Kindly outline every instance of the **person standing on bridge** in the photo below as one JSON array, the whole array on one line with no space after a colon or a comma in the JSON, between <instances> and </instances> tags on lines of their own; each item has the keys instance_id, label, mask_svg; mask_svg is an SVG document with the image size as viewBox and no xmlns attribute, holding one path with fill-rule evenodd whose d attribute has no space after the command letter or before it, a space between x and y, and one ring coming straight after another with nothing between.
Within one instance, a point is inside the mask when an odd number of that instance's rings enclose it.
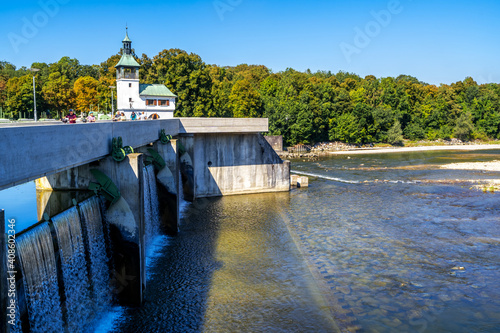
<instances>
[{"instance_id":1,"label":"person standing on bridge","mask_svg":"<svg viewBox=\"0 0 500 333\"><path fill-rule=\"evenodd\" d=\"M76 115L73 110L74 109L70 109L69 113L66 117L66 118L69 122L70 123L76 123L77 116Z\"/></svg>"},{"instance_id":2,"label":"person standing on bridge","mask_svg":"<svg viewBox=\"0 0 500 333\"><path fill-rule=\"evenodd\" d=\"M87 121L90 122L95 122L96 120L95 115L94 117L92 110L89 114L88 118L87 116Z\"/></svg>"}]
</instances>

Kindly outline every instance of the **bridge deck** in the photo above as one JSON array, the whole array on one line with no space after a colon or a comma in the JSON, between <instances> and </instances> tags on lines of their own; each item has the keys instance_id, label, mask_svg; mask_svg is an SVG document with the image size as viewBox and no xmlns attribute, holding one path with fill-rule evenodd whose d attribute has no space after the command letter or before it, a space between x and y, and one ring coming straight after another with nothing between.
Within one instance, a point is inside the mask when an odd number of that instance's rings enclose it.
<instances>
[{"instance_id":1,"label":"bridge deck","mask_svg":"<svg viewBox=\"0 0 500 333\"><path fill-rule=\"evenodd\" d=\"M111 138L121 136L125 145L137 148L158 140L160 130L164 128L166 133L174 136L186 134L217 133L256 133L268 131L268 118L175 118L166 120L129 121L123 122L101 121L94 123L65 124L58 122L0 123L0 141L2 145L0 152L0 190L48 175L92 162L110 154Z\"/></svg>"}]
</instances>

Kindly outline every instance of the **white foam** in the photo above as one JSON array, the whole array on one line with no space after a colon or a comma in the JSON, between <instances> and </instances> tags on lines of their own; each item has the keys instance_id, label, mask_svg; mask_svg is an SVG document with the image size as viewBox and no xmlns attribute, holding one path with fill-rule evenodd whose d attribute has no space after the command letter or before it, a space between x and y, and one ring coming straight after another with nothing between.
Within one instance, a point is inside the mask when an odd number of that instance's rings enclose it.
<instances>
[{"instance_id":1,"label":"white foam","mask_svg":"<svg viewBox=\"0 0 500 333\"><path fill-rule=\"evenodd\" d=\"M330 180L339 182L344 183L357 184L361 183L360 181L356 181L348 180L343 179L334 177L330 177L322 175L310 173L299 171L289 171L292 173L297 174L314 177Z\"/></svg>"},{"instance_id":2,"label":"white foam","mask_svg":"<svg viewBox=\"0 0 500 333\"><path fill-rule=\"evenodd\" d=\"M111 308L107 313L98 323L96 328L94 332L97 333L106 333L111 331L114 327L114 325L118 320L123 315L125 311L125 307L118 306L114 306L116 307Z\"/></svg>"}]
</instances>

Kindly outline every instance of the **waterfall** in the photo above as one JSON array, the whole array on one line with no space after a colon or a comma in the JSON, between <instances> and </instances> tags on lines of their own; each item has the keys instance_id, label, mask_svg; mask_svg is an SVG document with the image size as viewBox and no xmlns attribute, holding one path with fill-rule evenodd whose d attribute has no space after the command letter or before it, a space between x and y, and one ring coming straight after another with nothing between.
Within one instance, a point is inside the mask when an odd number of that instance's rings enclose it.
<instances>
[{"instance_id":1,"label":"waterfall","mask_svg":"<svg viewBox=\"0 0 500 333\"><path fill-rule=\"evenodd\" d=\"M178 172L178 186L177 191L179 198L179 210L178 214L182 215L189 205L189 202L184 199L184 193L182 179L181 170L179 167Z\"/></svg>"},{"instance_id":2,"label":"waterfall","mask_svg":"<svg viewBox=\"0 0 500 333\"><path fill-rule=\"evenodd\" d=\"M42 224L27 232L19 236L17 240L19 261L22 271L29 317L30 327L32 332L63 332L63 321L61 305L59 294L55 256L51 233L48 223L42 223Z\"/></svg>"},{"instance_id":3,"label":"waterfall","mask_svg":"<svg viewBox=\"0 0 500 333\"><path fill-rule=\"evenodd\" d=\"M93 197L79 204L84 223L83 225L87 235L87 241L90 264L89 266L92 289L92 298L95 307L95 311L99 312L111 305L112 297L109 285L110 281L109 268L109 258L106 251L106 243L104 235L104 231L100 208L100 203L98 197Z\"/></svg>"},{"instance_id":4,"label":"waterfall","mask_svg":"<svg viewBox=\"0 0 500 333\"><path fill-rule=\"evenodd\" d=\"M89 282L81 227L78 210L74 207L52 218L58 241L64 285L64 293L66 297L65 303L68 331L73 333L84 331L85 326L92 322L94 314L90 297L90 284Z\"/></svg>"},{"instance_id":5,"label":"waterfall","mask_svg":"<svg viewBox=\"0 0 500 333\"><path fill-rule=\"evenodd\" d=\"M160 225L159 206L156 181L156 178L153 165L149 165L144 168L143 172L144 190L144 206L145 228L146 249L148 249L152 243L154 238L160 234Z\"/></svg>"}]
</instances>

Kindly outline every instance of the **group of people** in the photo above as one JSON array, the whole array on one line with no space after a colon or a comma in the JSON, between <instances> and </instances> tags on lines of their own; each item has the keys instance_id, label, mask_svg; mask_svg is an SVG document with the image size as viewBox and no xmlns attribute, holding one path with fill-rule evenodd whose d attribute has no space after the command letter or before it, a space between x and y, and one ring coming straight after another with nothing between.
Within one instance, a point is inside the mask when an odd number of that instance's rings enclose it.
<instances>
[{"instance_id":1,"label":"group of people","mask_svg":"<svg viewBox=\"0 0 500 333\"><path fill-rule=\"evenodd\" d=\"M69 109L69 115L68 113L65 117L61 118L61 122L62 121L65 123L76 123L77 117L77 115L75 114L73 109ZM96 117L94 115L93 111L90 111L89 115L87 117L83 117L82 115L82 121L85 122L94 122L96 121Z\"/></svg>"},{"instance_id":2,"label":"group of people","mask_svg":"<svg viewBox=\"0 0 500 333\"><path fill-rule=\"evenodd\" d=\"M146 116L145 112L141 112L135 113L134 111L131 113L130 120L143 120L147 119ZM125 112L121 112L117 111L112 120L115 121L124 121L128 120L124 113Z\"/></svg>"},{"instance_id":3,"label":"group of people","mask_svg":"<svg viewBox=\"0 0 500 333\"><path fill-rule=\"evenodd\" d=\"M72 108L67 115L60 119L65 123L76 123L77 116ZM139 113L132 112L131 117L130 115L130 120L146 120L147 118L145 112L137 112ZM124 121L128 120L124 113L117 111L115 115L113 116L112 121ZM91 123L97 121L93 111L90 111L88 117L82 117L82 121ZM151 119L159 119L159 116L155 113L150 116Z\"/></svg>"}]
</instances>

